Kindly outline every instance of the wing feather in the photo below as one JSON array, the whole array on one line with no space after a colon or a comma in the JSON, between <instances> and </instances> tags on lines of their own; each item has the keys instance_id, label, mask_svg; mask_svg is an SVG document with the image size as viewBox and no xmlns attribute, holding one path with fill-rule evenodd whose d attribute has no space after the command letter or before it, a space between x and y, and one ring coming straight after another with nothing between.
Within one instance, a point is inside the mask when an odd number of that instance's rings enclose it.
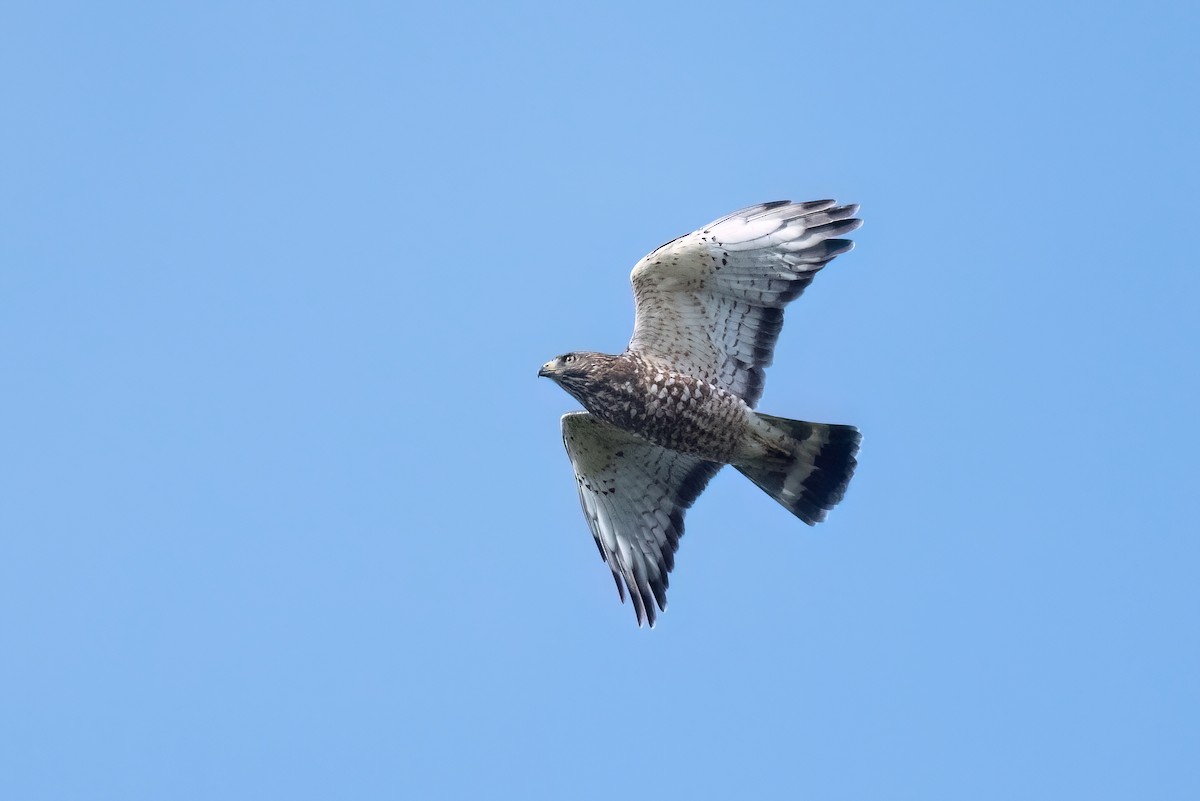
<instances>
[{"instance_id":1,"label":"wing feather","mask_svg":"<svg viewBox=\"0 0 1200 801\"><path fill-rule=\"evenodd\" d=\"M653 627L658 610L665 610L668 578L683 529L683 515L722 465L666 449L599 420L586 412L573 412L562 417L563 441L575 472L581 505L601 555L612 571L622 603L627 589L639 624L644 621Z\"/></svg>"},{"instance_id":2,"label":"wing feather","mask_svg":"<svg viewBox=\"0 0 1200 801\"><path fill-rule=\"evenodd\" d=\"M831 260L853 248L853 242L841 238L861 225L856 205L838 205L833 199L798 203L778 201L745 208L666 244L640 260L631 273L636 305L636 322L629 348L648 358L659 359L676 370L719 384L755 406L762 393L765 368L770 365L783 320L783 308L802 293L816 273Z\"/></svg>"}]
</instances>

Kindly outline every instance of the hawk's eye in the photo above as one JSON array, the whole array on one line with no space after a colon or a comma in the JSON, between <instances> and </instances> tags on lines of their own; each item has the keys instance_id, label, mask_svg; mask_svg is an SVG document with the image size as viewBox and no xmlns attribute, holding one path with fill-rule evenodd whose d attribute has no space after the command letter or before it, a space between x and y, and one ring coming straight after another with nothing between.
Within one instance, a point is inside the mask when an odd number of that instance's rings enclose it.
<instances>
[{"instance_id":1,"label":"hawk's eye","mask_svg":"<svg viewBox=\"0 0 1200 801\"><path fill-rule=\"evenodd\" d=\"M569 354L562 357L565 364L566 363L571 363L575 361L576 357L572 354Z\"/></svg>"}]
</instances>

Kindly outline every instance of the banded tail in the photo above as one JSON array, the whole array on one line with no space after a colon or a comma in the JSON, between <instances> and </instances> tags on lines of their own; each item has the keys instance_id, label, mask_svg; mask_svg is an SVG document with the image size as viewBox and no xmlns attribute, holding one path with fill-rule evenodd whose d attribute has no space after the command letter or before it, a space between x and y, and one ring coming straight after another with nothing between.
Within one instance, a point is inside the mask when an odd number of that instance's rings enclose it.
<instances>
[{"instance_id":1,"label":"banded tail","mask_svg":"<svg viewBox=\"0 0 1200 801\"><path fill-rule=\"evenodd\" d=\"M765 461L754 464L734 464L735 468L804 522L813 525L825 519L826 513L842 500L857 463L855 458L861 438L856 427L844 425L811 423L770 416L759 413L758 417L785 433L792 439L794 447L790 461Z\"/></svg>"}]
</instances>

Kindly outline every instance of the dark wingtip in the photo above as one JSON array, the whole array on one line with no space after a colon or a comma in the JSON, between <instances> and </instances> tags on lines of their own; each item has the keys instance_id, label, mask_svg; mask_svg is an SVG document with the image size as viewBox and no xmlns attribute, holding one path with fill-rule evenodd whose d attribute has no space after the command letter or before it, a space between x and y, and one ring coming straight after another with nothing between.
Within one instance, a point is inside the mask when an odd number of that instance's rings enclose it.
<instances>
[{"instance_id":1,"label":"dark wingtip","mask_svg":"<svg viewBox=\"0 0 1200 801\"><path fill-rule=\"evenodd\" d=\"M855 246L853 240L843 239L828 239L814 246L809 250L820 252L813 254L819 256L819 259L826 262L838 256L846 253L852 250Z\"/></svg>"},{"instance_id":2,"label":"dark wingtip","mask_svg":"<svg viewBox=\"0 0 1200 801\"><path fill-rule=\"evenodd\" d=\"M620 601L623 605L625 602L625 594L623 585L621 579L617 573L613 570L612 574L617 588Z\"/></svg>"}]
</instances>

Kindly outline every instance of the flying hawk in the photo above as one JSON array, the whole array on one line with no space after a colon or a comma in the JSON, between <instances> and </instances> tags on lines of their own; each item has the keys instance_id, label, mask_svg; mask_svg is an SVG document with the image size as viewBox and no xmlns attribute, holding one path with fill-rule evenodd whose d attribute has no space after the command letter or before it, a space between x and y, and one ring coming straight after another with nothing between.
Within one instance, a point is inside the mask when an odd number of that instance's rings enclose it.
<instances>
[{"instance_id":1,"label":"flying hawk","mask_svg":"<svg viewBox=\"0 0 1200 801\"><path fill-rule=\"evenodd\" d=\"M860 436L855 427L797 421L754 412L783 322L783 308L809 285L818 270L854 245L841 237L860 227L856 206L821 200L801 203L777 201L742 209L662 246L640 260L631 273L637 311L633 337L624 354L571 352L545 363L538 373L555 381L588 409L562 417L563 439L575 473L582 507L600 552L613 574L622 603L627 589L639 623L655 624L657 608L665 611L668 577L683 529L683 515L722 466L729 463L804 522L815 525L841 500L854 471Z\"/></svg>"}]
</instances>

